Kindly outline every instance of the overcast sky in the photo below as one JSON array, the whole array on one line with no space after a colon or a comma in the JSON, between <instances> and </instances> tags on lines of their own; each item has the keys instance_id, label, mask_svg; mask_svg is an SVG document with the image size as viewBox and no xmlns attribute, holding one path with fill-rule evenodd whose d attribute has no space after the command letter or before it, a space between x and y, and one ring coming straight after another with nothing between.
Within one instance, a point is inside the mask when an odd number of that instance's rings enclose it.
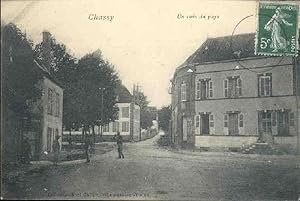
<instances>
[{"instance_id":1,"label":"overcast sky","mask_svg":"<svg viewBox=\"0 0 300 201\"><path fill-rule=\"evenodd\" d=\"M99 48L103 53L104 57L114 64L124 85L131 91L133 83L139 83L151 102L151 105L159 107L170 104L170 97L168 90L175 69L205 41L207 37L230 35L238 22L246 16L253 15L242 22L238 28L236 33L247 33L255 31L256 14L256 1L222 1L187 0L183 1L163 0L74 0L54 0L50 1L3 1L1 8L1 17L4 22L14 22L22 30L36 43L41 42L41 31L46 30L50 31L59 42L64 43L72 54L78 58ZM99 16L114 16L113 21L103 20L89 20L90 13ZM178 14L186 15L197 15L198 19L178 19ZM220 16L214 20L207 18L209 16ZM207 17L199 19L201 15Z\"/></svg>"}]
</instances>

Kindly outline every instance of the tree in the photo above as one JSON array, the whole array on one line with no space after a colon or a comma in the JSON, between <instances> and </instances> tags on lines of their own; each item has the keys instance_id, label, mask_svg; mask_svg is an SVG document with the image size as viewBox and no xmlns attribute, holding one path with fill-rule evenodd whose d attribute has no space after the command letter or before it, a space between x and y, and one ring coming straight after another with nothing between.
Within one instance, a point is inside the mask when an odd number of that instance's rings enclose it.
<instances>
[{"instance_id":1,"label":"tree","mask_svg":"<svg viewBox=\"0 0 300 201\"><path fill-rule=\"evenodd\" d=\"M95 53L85 55L84 57L79 60L78 65L77 73L78 77L76 85L76 90L78 98L78 104L80 108L80 114L82 118L81 120L84 125L88 126L92 126L96 125L97 121L101 120L102 124L106 124L116 119L117 115L118 109L116 105L116 88L120 81L116 72L112 64L107 61L103 60L102 55L100 51L93 52ZM104 92L104 101L102 106L101 98L102 94L99 88L105 88ZM101 115L102 110L104 115Z\"/></svg>"},{"instance_id":2,"label":"tree","mask_svg":"<svg viewBox=\"0 0 300 201\"><path fill-rule=\"evenodd\" d=\"M1 98L3 119L2 117L3 133L2 137L3 145L3 159L4 163L12 162L16 162L18 156L21 152L21 146L23 133L25 129L25 125L33 118L37 118L30 108L30 103L32 103L41 97L41 91L38 86L38 82L42 77L42 73L38 70L34 61L34 58L32 46L32 42L27 39L26 34L22 33L20 29L14 24L10 23L10 24L1 25L1 31L2 37L1 41L2 57L2 94Z\"/></svg>"},{"instance_id":3,"label":"tree","mask_svg":"<svg viewBox=\"0 0 300 201\"><path fill-rule=\"evenodd\" d=\"M52 74L56 77L63 86L64 90L63 103L63 124L66 130L70 130L70 132L72 128L78 128L81 126L80 121L80 115L78 111L76 99L77 99L76 88L77 77L76 72L77 69L76 58L70 54L67 50L65 45L56 42L55 38L52 37L50 49L50 53L52 57L50 72ZM42 61L43 60L42 49L43 41L35 46L35 57Z\"/></svg>"},{"instance_id":4,"label":"tree","mask_svg":"<svg viewBox=\"0 0 300 201\"><path fill-rule=\"evenodd\" d=\"M152 115L148 108L149 102L147 99L147 98L142 91L139 91L138 94L138 100L139 98L138 104L140 107L140 120L141 128L146 129L152 126Z\"/></svg>"},{"instance_id":5,"label":"tree","mask_svg":"<svg viewBox=\"0 0 300 201\"><path fill-rule=\"evenodd\" d=\"M1 42L2 48L2 62L3 96L2 94L4 106L8 108L14 112L18 117L27 117L30 115L30 111L28 105L29 102L36 100L41 96L41 92L37 85L38 81L42 78L42 74L35 68L33 51L32 44L16 25L10 23L10 24L2 26L1 27L2 38Z\"/></svg>"},{"instance_id":6,"label":"tree","mask_svg":"<svg viewBox=\"0 0 300 201\"><path fill-rule=\"evenodd\" d=\"M171 119L171 107L169 106L165 106L161 108L158 112L158 116L160 128L166 132L170 131L169 130L169 123Z\"/></svg>"}]
</instances>

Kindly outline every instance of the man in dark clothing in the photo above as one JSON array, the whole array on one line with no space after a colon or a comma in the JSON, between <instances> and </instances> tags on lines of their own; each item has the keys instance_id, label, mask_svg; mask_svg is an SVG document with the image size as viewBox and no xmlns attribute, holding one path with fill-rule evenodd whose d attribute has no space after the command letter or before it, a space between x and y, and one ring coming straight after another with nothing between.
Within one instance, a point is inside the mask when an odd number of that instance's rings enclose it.
<instances>
[{"instance_id":1,"label":"man in dark clothing","mask_svg":"<svg viewBox=\"0 0 300 201\"><path fill-rule=\"evenodd\" d=\"M120 132L117 132L116 141L117 141L117 145L119 156L119 158L124 158L124 156L122 152L123 146L123 140L121 134L120 136Z\"/></svg>"},{"instance_id":2,"label":"man in dark clothing","mask_svg":"<svg viewBox=\"0 0 300 201\"><path fill-rule=\"evenodd\" d=\"M89 149L90 143L89 136L86 135L85 140L84 148L85 148L86 162L89 163L90 162L89 153Z\"/></svg>"}]
</instances>

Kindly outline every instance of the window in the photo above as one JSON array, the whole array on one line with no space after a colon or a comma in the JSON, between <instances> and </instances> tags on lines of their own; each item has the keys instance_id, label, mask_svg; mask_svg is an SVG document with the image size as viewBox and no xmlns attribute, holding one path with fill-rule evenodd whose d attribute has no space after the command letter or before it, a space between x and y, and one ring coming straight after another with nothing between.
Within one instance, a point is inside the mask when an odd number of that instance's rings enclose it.
<instances>
[{"instance_id":1,"label":"window","mask_svg":"<svg viewBox=\"0 0 300 201\"><path fill-rule=\"evenodd\" d=\"M200 126L200 115L197 115L196 118L196 127L199 128Z\"/></svg>"},{"instance_id":2,"label":"window","mask_svg":"<svg viewBox=\"0 0 300 201\"><path fill-rule=\"evenodd\" d=\"M228 81L226 78L224 81L224 95L227 99L228 95Z\"/></svg>"},{"instance_id":3,"label":"window","mask_svg":"<svg viewBox=\"0 0 300 201\"><path fill-rule=\"evenodd\" d=\"M227 98L236 98L242 95L242 82L240 78L238 77L229 77L225 80L224 81L224 96Z\"/></svg>"},{"instance_id":4,"label":"window","mask_svg":"<svg viewBox=\"0 0 300 201\"><path fill-rule=\"evenodd\" d=\"M293 112L291 112L290 115L290 120L289 118L290 122L290 126L295 126L295 116Z\"/></svg>"},{"instance_id":5,"label":"window","mask_svg":"<svg viewBox=\"0 0 300 201\"><path fill-rule=\"evenodd\" d=\"M103 130L103 132L109 132L109 124L105 124L107 125L104 125Z\"/></svg>"},{"instance_id":6,"label":"window","mask_svg":"<svg viewBox=\"0 0 300 201\"><path fill-rule=\"evenodd\" d=\"M186 83L182 83L181 86L181 101L186 101L187 100L186 91Z\"/></svg>"},{"instance_id":7,"label":"window","mask_svg":"<svg viewBox=\"0 0 300 201\"><path fill-rule=\"evenodd\" d=\"M209 127L214 127L214 115L211 114L209 117Z\"/></svg>"},{"instance_id":8,"label":"window","mask_svg":"<svg viewBox=\"0 0 300 201\"><path fill-rule=\"evenodd\" d=\"M47 133L47 151L51 151L51 147L52 137L52 128L49 128L48 126Z\"/></svg>"},{"instance_id":9,"label":"window","mask_svg":"<svg viewBox=\"0 0 300 201\"><path fill-rule=\"evenodd\" d=\"M208 97L213 97L213 85L212 81L211 81L208 79L203 79L205 80L200 80L197 82L196 91L196 98L199 99L205 99L203 100L210 98Z\"/></svg>"},{"instance_id":10,"label":"window","mask_svg":"<svg viewBox=\"0 0 300 201\"><path fill-rule=\"evenodd\" d=\"M55 112L55 116L59 117L60 110L59 112L60 108L60 100L59 95L60 94L56 93L56 98L55 105L56 105L55 109L56 107Z\"/></svg>"},{"instance_id":11,"label":"window","mask_svg":"<svg viewBox=\"0 0 300 201\"><path fill-rule=\"evenodd\" d=\"M272 79L270 72L269 74L261 75L260 74L258 80L259 84L258 82L259 88L258 86L259 93L258 91L259 96L263 96L261 97L267 96L271 96L272 92L272 81L271 77Z\"/></svg>"},{"instance_id":12,"label":"window","mask_svg":"<svg viewBox=\"0 0 300 201\"><path fill-rule=\"evenodd\" d=\"M119 122L113 122L113 132L118 132L119 130Z\"/></svg>"},{"instance_id":13,"label":"window","mask_svg":"<svg viewBox=\"0 0 300 201\"><path fill-rule=\"evenodd\" d=\"M224 127L228 127L228 114L225 114L224 117Z\"/></svg>"},{"instance_id":14,"label":"window","mask_svg":"<svg viewBox=\"0 0 300 201\"><path fill-rule=\"evenodd\" d=\"M49 115L53 114L53 91L50 89L48 89L48 114L51 114Z\"/></svg>"},{"instance_id":15,"label":"window","mask_svg":"<svg viewBox=\"0 0 300 201\"><path fill-rule=\"evenodd\" d=\"M243 127L243 122L244 122L243 118L243 114L240 114L239 117L239 127Z\"/></svg>"},{"instance_id":16,"label":"window","mask_svg":"<svg viewBox=\"0 0 300 201\"><path fill-rule=\"evenodd\" d=\"M122 107L122 118L129 118L129 107Z\"/></svg>"},{"instance_id":17,"label":"window","mask_svg":"<svg viewBox=\"0 0 300 201\"><path fill-rule=\"evenodd\" d=\"M271 132L272 129L271 124L271 112L263 112L262 115L262 126L263 132Z\"/></svg>"},{"instance_id":18,"label":"window","mask_svg":"<svg viewBox=\"0 0 300 201\"><path fill-rule=\"evenodd\" d=\"M129 132L129 122L125 121L127 122L122 122L122 132Z\"/></svg>"}]
</instances>

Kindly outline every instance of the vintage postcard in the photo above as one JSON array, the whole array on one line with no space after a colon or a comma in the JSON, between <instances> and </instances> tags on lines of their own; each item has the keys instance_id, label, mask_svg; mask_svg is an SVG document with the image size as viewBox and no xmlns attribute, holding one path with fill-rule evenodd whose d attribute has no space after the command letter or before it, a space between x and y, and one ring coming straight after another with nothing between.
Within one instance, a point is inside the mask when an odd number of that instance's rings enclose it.
<instances>
[{"instance_id":1,"label":"vintage postcard","mask_svg":"<svg viewBox=\"0 0 300 201\"><path fill-rule=\"evenodd\" d=\"M299 1L219 0L188 0L184 1L160 0L1 0L1 200L61 200L224 200L228 201L279 200L300 200L300 114L300 110Z\"/></svg>"}]
</instances>

